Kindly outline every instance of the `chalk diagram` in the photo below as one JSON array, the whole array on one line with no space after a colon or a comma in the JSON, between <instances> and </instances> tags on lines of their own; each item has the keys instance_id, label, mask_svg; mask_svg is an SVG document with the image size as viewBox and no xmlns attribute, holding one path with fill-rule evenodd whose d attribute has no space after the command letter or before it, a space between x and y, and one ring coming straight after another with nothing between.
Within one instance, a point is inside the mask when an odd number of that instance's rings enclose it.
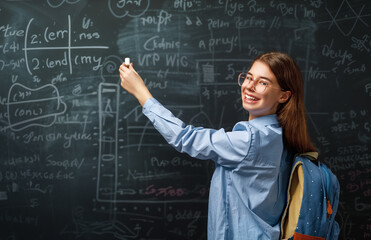
<instances>
[{"instance_id":1,"label":"chalk diagram","mask_svg":"<svg viewBox=\"0 0 371 240\"><path fill-rule=\"evenodd\" d=\"M87 233L91 233L99 235L106 234L110 234L118 239L136 239L141 229L138 225L132 229L117 219L117 204L122 203L133 203L138 201L134 200L121 199L119 195L130 194L129 190L120 187L119 170L123 157L118 154L119 143L123 143L123 139L119 139L118 132L123 129L119 127L119 122L120 86L119 84L120 80L118 74L118 69L122 62L122 59L116 56L108 56L103 63L103 67L100 72L102 80L98 87L98 114L99 118L98 137L98 155L96 193L96 201L111 205L107 208L103 205L103 212L106 208L109 215L109 219L98 223L93 223L89 221L85 221L81 212L82 208L74 214L74 220L75 224L73 233L77 236L81 236ZM68 230L63 233L70 233Z\"/></svg>"},{"instance_id":2,"label":"chalk diagram","mask_svg":"<svg viewBox=\"0 0 371 240\"><path fill-rule=\"evenodd\" d=\"M362 23L364 26L369 27L369 25L365 20L364 22L363 18L371 16L371 14L362 14L363 11L365 7L365 5L362 6L358 13L355 10L348 1L349 0L343 0L337 10L335 14L332 14L330 10L327 7L326 10L332 19L329 21L324 21L319 23L330 23L328 29L330 29L334 26L336 26L341 33L345 36L349 36L351 34L358 23Z\"/></svg>"},{"instance_id":3,"label":"chalk diagram","mask_svg":"<svg viewBox=\"0 0 371 240\"><path fill-rule=\"evenodd\" d=\"M119 85L112 83L100 83L98 92L99 112L99 150L98 165L97 188L97 200L104 202L117 202L118 164L118 146L119 102Z\"/></svg>"},{"instance_id":4,"label":"chalk diagram","mask_svg":"<svg viewBox=\"0 0 371 240\"><path fill-rule=\"evenodd\" d=\"M149 7L150 4L150 0L143 0L145 1L139 0L126 1L114 0L109 0L108 3L108 7L112 15L117 18L122 18L126 16L134 18L134 17L138 17L142 15L146 12Z\"/></svg>"},{"instance_id":5,"label":"chalk diagram","mask_svg":"<svg viewBox=\"0 0 371 240\"><path fill-rule=\"evenodd\" d=\"M18 83L14 83L9 90L7 102L8 124L9 122L8 128L10 128L14 131L20 131L26 128L33 126L48 127L55 123L57 116L65 113L67 108L65 103L61 100L58 89L54 85L50 84L45 85L39 88L32 89ZM40 96L44 96L41 99Z\"/></svg>"}]
</instances>

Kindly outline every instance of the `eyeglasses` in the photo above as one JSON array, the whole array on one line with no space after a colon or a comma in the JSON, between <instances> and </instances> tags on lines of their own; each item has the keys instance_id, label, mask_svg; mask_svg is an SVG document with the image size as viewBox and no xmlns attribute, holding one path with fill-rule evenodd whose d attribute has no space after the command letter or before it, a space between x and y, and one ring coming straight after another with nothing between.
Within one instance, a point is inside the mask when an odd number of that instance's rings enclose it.
<instances>
[{"instance_id":1,"label":"eyeglasses","mask_svg":"<svg viewBox=\"0 0 371 240\"><path fill-rule=\"evenodd\" d=\"M262 79L262 78L255 79L254 80L252 75L248 73L240 73L238 77L238 85L241 86L243 85L245 81L248 81L248 84L253 83L253 88L255 92L259 93L263 93L266 89L268 87L279 89L283 91L283 89L275 87L274 87L270 84L269 80Z\"/></svg>"}]
</instances>

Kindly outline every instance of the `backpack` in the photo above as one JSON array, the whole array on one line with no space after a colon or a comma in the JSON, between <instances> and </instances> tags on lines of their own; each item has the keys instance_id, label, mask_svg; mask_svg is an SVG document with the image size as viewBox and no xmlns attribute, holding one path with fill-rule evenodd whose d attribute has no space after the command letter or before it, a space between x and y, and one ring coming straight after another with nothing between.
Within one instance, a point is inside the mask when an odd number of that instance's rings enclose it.
<instances>
[{"instance_id":1,"label":"backpack","mask_svg":"<svg viewBox=\"0 0 371 240\"><path fill-rule=\"evenodd\" d=\"M288 187L288 192L287 205L284 211L281 222L281 239L300 240L327 240L338 239L340 229L338 224L335 220L335 216L338 208L340 190L340 186L337 178L326 165L316 160L319 153L312 152L295 156Z\"/></svg>"}]
</instances>

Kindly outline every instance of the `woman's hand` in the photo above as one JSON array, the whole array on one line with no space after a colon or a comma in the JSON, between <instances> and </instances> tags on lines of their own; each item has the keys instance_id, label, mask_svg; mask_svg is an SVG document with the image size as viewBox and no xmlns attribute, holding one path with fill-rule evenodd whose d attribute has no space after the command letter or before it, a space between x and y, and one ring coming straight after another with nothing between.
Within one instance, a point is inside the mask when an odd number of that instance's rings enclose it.
<instances>
[{"instance_id":1,"label":"woman's hand","mask_svg":"<svg viewBox=\"0 0 371 240\"><path fill-rule=\"evenodd\" d=\"M132 63L131 62L129 66L126 66L124 62L120 67L119 69L121 81L121 85L124 89L135 97L136 97L140 104L143 106L148 99L152 97L152 96L148 89L145 85L142 79L139 75L135 70Z\"/></svg>"}]
</instances>

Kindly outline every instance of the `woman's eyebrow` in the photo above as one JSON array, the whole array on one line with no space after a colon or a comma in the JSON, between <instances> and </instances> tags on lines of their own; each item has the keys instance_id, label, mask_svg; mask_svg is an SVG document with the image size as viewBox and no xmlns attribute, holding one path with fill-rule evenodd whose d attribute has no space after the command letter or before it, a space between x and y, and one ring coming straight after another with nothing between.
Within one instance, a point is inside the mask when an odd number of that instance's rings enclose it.
<instances>
[{"instance_id":1,"label":"woman's eyebrow","mask_svg":"<svg viewBox=\"0 0 371 240\"><path fill-rule=\"evenodd\" d=\"M266 80L272 83L273 83L272 80L266 77L262 76L261 76L258 78ZM246 74L253 76L254 76L250 71Z\"/></svg>"}]
</instances>

